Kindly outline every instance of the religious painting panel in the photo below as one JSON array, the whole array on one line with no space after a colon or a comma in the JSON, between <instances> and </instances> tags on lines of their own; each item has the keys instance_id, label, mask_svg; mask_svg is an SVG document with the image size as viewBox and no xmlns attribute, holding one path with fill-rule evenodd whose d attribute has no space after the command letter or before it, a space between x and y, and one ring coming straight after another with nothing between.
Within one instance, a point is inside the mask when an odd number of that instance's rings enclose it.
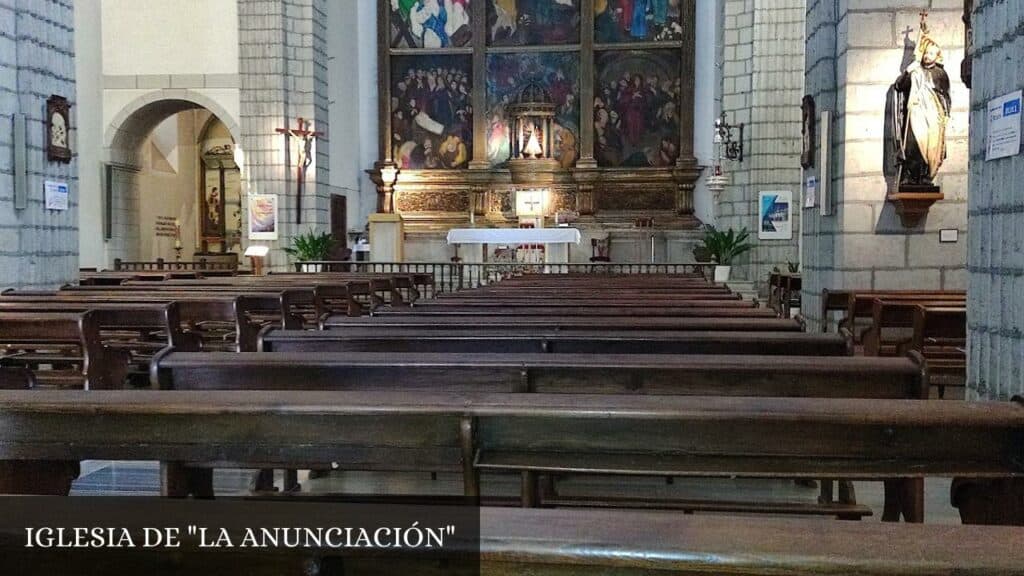
<instances>
[{"instance_id":1,"label":"religious painting panel","mask_svg":"<svg viewBox=\"0 0 1024 576\"><path fill-rule=\"evenodd\" d=\"M580 42L580 0L488 0L487 19L487 33L489 46L553 45L576 44Z\"/></svg>"},{"instance_id":2,"label":"religious painting panel","mask_svg":"<svg viewBox=\"0 0 1024 576\"><path fill-rule=\"evenodd\" d=\"M218 242L223 240L225 236L225 198L220 169L204 169L204 186L202 198L201 235L203 239L212 242Z\"/></svg>"},{"instance_id":3,"label":"religious painting panel","mask_svg":"<svg viewBox=\"0 0 1024 576\"><path fill-rule=\"evenodd\" d=\"M473 131L472 88L472 61L470 56L400 56L392 58L391 111L393 156L400 169L467 169L471 155Z\"/></svg>"},{"instance_id":4,"label":"religious painting panel","mask_svg":"<svg viewBox=\"0 0 1024 576\"><path fill-rule=\"evenodd\" d=\"M680 56L678 50L617 50L597 52L595 59L595 93L594 126L595 157L601 167L668 167L675 164L679 154L680 125L679 120L681 86L680 77Z\"/></svg>"},{"instance_id":5,"label":"religious painting panel","mask_svg":"<svg viewBox=\"0 0 1024 576\"><path fill-rule=\"evenodd\" d=\"M470 45L472 38L471 15L471 0L390 0L391 47L396 48L455 48Z\"/></svg>"},{"instance_id":6,"label":"religious painting panel","mask_svg":"<svg viewBox=\"0 0 1024 576\"><path fill-rule=\"evenodd\" d=\"M680 41L682 37L682 28L680 18L680 0L594 0L595 22L595 42L599 44L603 43Z\"/></svg>"},{"instance_id":7,"label":"religious painting panel","mask_svg":"<svg viewBox=\"0 0 1024 576\"><path fill-rule=\"evenodd\" d=\"M578 146L580 125L579 108L579 58L577 53L544 53L490 54L487 59L487 102L488 136L487 148L488 160L493 167L503 166L510 157L510 120L507 107L515 103L522 89L531 84L539 85L548 91L557 110L553 132L555 140L553 155L566 170L574 166L579 154Z\"/></svg>"}]
</instances>

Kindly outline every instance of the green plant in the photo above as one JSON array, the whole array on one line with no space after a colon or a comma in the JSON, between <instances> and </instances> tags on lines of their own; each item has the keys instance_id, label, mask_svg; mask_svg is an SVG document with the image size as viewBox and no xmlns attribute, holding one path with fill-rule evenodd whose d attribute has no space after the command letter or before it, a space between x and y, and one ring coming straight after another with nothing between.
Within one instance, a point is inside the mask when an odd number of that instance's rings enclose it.
<instances>
[{"instance_id":1,"label":"green plant","mask_svg":"<svg viewBox=\"0 0 1024 576\"><path fill-rule=\"evenodd\" d=\"M292 240L292 246L283 249L286 253L300 261L319 261L326 260L329 256L335 245L335 241L330 233L325 232L321 233L316 233L312 228L308 233L295 236Z\"/></svg>"},{"instance_id":2,"label":"green plant","mask_svg":"<svg viewBox=\"0 0 1024 576\"><path fill-rule=\"evenodd\" d=\"M720 231L712 226L708 226L703 239L704 247L711 253L713 261L722 266L730 266L736 257L752 249L752 245L748 242L749 236L748 230L744 228L738 233L731 228L725 232Z\"/></svg>"},{"instance_id":3,"label":"green plant","mask_svg":"<svg viewBox=\"0 0 1024 576\"><path fill-rule=\"evenodd\" d=\"M799 262L795 262L787 261L787 265L788 267L789 273L794 274L798 273L800 267Z\"/></svg>"}]
</instances>

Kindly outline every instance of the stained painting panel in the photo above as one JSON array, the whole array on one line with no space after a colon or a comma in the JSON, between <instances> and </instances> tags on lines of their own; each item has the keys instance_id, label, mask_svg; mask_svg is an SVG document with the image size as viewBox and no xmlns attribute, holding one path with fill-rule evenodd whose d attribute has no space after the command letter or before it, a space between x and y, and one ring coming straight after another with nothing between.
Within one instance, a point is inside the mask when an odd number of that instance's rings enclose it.
<instances>
[{"instance_id":1,"label":"stained painting panel","mask_svg":"<svg viewBox=\"0 0 1024 576\"><path fill-rule=\"evenodd\" d=\"M578 158L580 125L579 106L579 58L577 53L492 54L488 56L487 65L488 140L487 145L488 160L492 166L502 166L510 157L509 118L508 109L517 99L524 86L535 83L545 88L549 93L556 108L555 126L553 130L555 140L553 154L564 168L572 168Z\"/></svg>"},{"instance_id":2,"label":"stained painting panel","mask_svg":"<svg viewBox=\"0 0 1024 576\"><path fill-rule=\"evenodd\" d=\"M486 0L488 4L487 17L487 33L489 46L552 45L577 44L580 40L580 0Z\"/></svg>"},{"instance_id":3,"label":"stained painting panel","mask_svg":"<svg viewBox=\"0 0 1024 576\"><path fill-rule=\"evenodd\" d=\"M674 165L679 155L680 67L679 51L674 50L615 50L596 53L594 127L595 157L601 167L666 167Z\"/></svg>"},{"instance_id":4,"label":"stained painting panel","mask_svg":"<svg viewBox=\"0 0 1024 576\"><path fill-rule=\"evenodd\" d=\"M392 58L391 109L393 157L401 169L461 169L467 167L472 151L473 124L471 56L400 56Z\"/></svg>"},{"instance_id":5,"label":"stained painting panel","mask_svg":"<svg viewBox=\"0 0 1024 576\"><path fill-rule=\"evenodd\" d=\"M390 0L391 46L395 48L455 48L469 45L472 39L471 14L471 0Z\"/></svg>"},{"instance_id":6,"label":"stained painting panel","mask_svg":"<svg viewBox=\"0 0 1024 576\"><path fill-rule=\"evenodd\" d=\"M680 0L594 0L595 22L595 42L602 43L681 41L682 37L680 16Z\"/></svg>"}]
</instances>

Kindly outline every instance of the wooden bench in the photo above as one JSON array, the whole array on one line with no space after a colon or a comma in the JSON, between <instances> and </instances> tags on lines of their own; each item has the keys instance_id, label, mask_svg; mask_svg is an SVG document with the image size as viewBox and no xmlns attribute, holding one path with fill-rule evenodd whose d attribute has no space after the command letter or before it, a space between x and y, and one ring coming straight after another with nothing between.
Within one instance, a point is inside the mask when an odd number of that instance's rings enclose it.
<instances>
[{"instance_id":1,"label":"wooden bench","mask_svg":"<svg viewBox=\"0 0 1024 576\"><path fill-rule=\"evenodd\" d=\"M89 389L114 388L127 371L127 360L103 348L99 336L99 326L93 312L76 313L0 312L0 366L25 368L33 371L35 380L39 385L58 387L79 387Z\"/></svg>"},{"instance_id":2,"label":"wooden bench","mask_svg":"<svg viewBox=\"0 0 1024 576\"><path fill-rule=\"evenodd\" d=\"M397 314L356 318L334 315L321 322L324 329L350 329L356 327L450 329L476 330L480 331L527 327L562 331L577 330L607 330L611 331L628 330L712 331L795 332L802 331L802 326L796 319L764 318L737 318L611 317L572 317L559 315L525 316L477 316L468 321L463 317L420 317Z\"/></svg>"},{"instance_id":3,"label":"wooden bench","mask_svg":"<svg viewBox=\"0 0 1024 576\"><path fill-rule=\"evenodd\" d=\"M952 385L964 385L966 379L967 313L964 307L942 307L918 305L914 310L913 335L908 347L922 356L927 363L929 376L937 387L939 397L944 399L946 387Z\"/></svg>"},{"instance_id":4,"label":"wooden bench","mask_svg":"<svg viewBox=\"0 0 1024 576\"><path fill-rule=\"evenodd\" d=\"M484 507L479 510L479 545L474 547L472 573L492 576L517 574L651 576L655 574L781 576L852 574L898 576L995 575L1015 574L1024 562L1020 541L1024 538L1024 529L1016 527L924 525L894 525L848 522L827 524L787 519L681 515L648 511L527 509ZM113 572L147 574L243 574L257 576L312 573L327 576L409 573L414 574L461 574L462 559L440 564L434 556L421 563L422 555L407 557L400 551L382 554L322 547L298 550L266 549L219 549L209 554L145 549L119 549L113 559L109 553L100 553L98 565ZM61 574L71 558L92 558L87 551L78 550L26 549L24 528L3 526L0 536L3 557L12 566L31 566L43 574ZM281 503L247 502L251 526L270 526L272 518L289 518L282 525L315 526L331 524L332 516L362 513L315 502L290 502L283 511ZM135 515L117 515L120 525L136 535L154 524L168 525L171 517L216 517L225 511L220 503L203 502L171 503L140 500ZM67 517L46 508L33 514L43 526L68 526L75 520L84 525L90 518ZM7 504L11 510L31 510L24 501ZM96 523L114 525L104 513ZM183 548L190 549L196 541L185 538ZM438 517L424 509L424 520Z\"/></svg>"},{"instance_id":5,"label":"wooden bench","mask_svg":"<svg viewBox=\"0 0 1024 576\"><path fill-rule=\"evenodd\" d=\"M559 309L548 307L485 307L467 306L419 307L399 309L381 309L374 312L376 316L429 317L462 317L472 323L472 318L481 316L492 317L543 317L549 314L565 318L578 317L671 318L777 318L776 314L768 308L740 307L727 307L719 308L709 303L703 307L618 307L614 304L601 307L567 307Z\"/></svg>"},{"instance_id":6,"label":"wooden bench","mask_svg":"<svg viewBox=\"0 0 1024 576\"><path fill-rule=\"evenodd\" d=\"M481 471L523 474L522 504L537 504L536 474L597 474L617 476L662 476L871 479L898 477L909 495L922 478L934 476L1020 479L1024 473L1020 452L1024 433L1024 406L1007 403L928 402L901 400L446 393L440 392L205 392L0 390L0 445L4 446L0 493L68 492L72 478L68 473L49 485L40 485L18 472L23 462L71 463L86 459L121 460L161 460L165 495L211 494L209 479L190 480L185 463L206 463L218 467L308 468L312 465L370 470L462 471L464 497L479 502ZM921 521L924 504L911 498L900 503L907 520Z\"/></svg>"},{"instance_id":7,"label":"wooden bench","mask_svg":"<svg viewBox=\"0 0 1024 576\"><path fill-rule=\"evenodd\" d=\"M906 344L911 341L915 312L918 306L933 307L943 307L950 306L963 308L965 301L961 298L943 299L939 298L919 300L915 298L893 300L881 297L873 300L872 305L871 324L864 332L861 337L864 347L864 354L873 356L902 354L907 348ZM953 327L955 333L964 333L966 329ZM893 331L900 332L896 337L886 334Z\"/></svg>"},{"instance_id":8,"label":"wooden bench","mask_svg":"<svg viewBox=\"0 0 1024 576\"><path fill-rule=\"evenodd\" d=\"M846 339L837 334L824 334L797 332L734 332L612 331L606 330L561 332L539 328L470 331L462 329L349 328L345 330L313 331L287 331L268 326L262 330L258 338L258 350L272 352L342 352L443 353L538 353L635 354L748 354L775 355L839 356L853 354Z\"/></svg>"},{"instance_id":9,"label":"wooden bench","mask_svg":"<svg viewBox=\"0 0 1024 576\"><path fill-rule=\"evenodd\" d=\"M848 314L837 323L837 328L846 327L851 301L854 295L858 294L869 301L881 297L889 299L907 297L932 297L948 298L955 296L966 298L966 291L916 290L878 290L856 289L826 289L822 291L821 313L822 323L821 327L823 332L828 331L830 314L836 312ZM871 304L863 305L858 309L862 317L866 317L871 314Z\"/></svg>"}]
</instances>

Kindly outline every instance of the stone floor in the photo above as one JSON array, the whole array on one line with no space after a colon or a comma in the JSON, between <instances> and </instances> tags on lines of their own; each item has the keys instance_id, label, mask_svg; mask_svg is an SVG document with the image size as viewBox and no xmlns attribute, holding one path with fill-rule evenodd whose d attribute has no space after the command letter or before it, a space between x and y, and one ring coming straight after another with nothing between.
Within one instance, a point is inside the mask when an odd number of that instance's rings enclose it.
<instances>
[{"instance_id":1,"label":"stone floor","mask_svg":"<svg viewBox=\"0 0 1024 576\"><path fill-rule=\"evenodd\" d=\"M616 480L613 487L621 489L627 484L630 492L660 497L799 502L814 502L818 493L817 488L802 486L790 481L679 479L670 484L662 478ZM458 495L461 489L460 475L440 473L435 481L429 474L404 473L334 472L324 478L309 480L307 473L299 473L304 493L369 493ZM152 462L110 462L90 461L83 464L81 477L74 484L72 494L77 495L157 495L159 491L159 466ZM949 503L949 479L928 479L926 483L926 523L959 523L959 513ZM242 470L217 470L214 477L215 493L226 496L248 495L251 472ZM559 493L567 495L582 495L606 493L612 483L606 478L578 476L559 480ZM883 503L881 482L856 482L855 487L858 502L870 507L874 513L868 520L879 522ZM513 497L519 493L519 478L507 476L484 476L484 493Z\"/></svg>"}]
</instances>

